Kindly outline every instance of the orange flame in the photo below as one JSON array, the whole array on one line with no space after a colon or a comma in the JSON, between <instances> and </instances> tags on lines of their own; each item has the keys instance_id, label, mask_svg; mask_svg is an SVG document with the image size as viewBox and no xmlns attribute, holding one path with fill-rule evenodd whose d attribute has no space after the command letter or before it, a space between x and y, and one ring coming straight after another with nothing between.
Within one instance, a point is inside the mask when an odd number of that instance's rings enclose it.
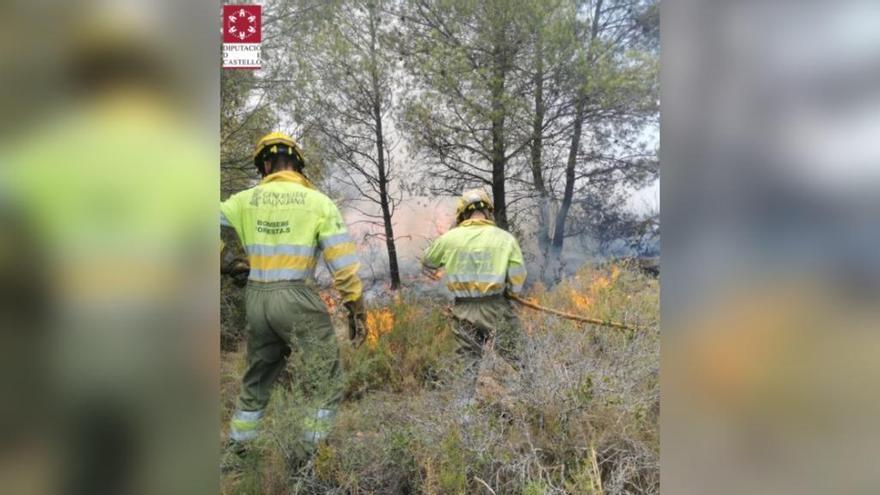
<instances>
[{"instance_id":1,"label":"orange flame","mask_svg":"<svg viewBox=\"0 0 880 495\"><path fill-rule=\"evenodd\" d=\"M619 277L621 273L619 267L615 265L612 268L610 276L611 280L612 283L616 282Z\"/></svg>"},{"instance_id":2,"label":"orange flame","mask_svg":"<svg viewBox=\"0 0 880 495\"><path fill-rule=\"evenodd\" d=\"M389 332L393 329L394 323L394 315L388 308L372 310L367 312L366 323L367 330L366 341L372 348L376 345L380 336Z\"/></svg>"},{"instance_id":3,"label":"orange flame","mask_svg":"<svg viewBox=\"0 0 880 495\"><path fill-rule=\"evenodd\" d=\"M334 313L337 305L336 299L333 297L332 292L328 290L329 291L320 291L319 296L322 300L327 308L329 313Z\"/></svg>"},{"instance_id":4,"label":"orange flame","mask_svg":"<svg viewBox=\"0 0 880 495\"><path fill-rule=\"evenodd\" d=\"M590 288L591 292L595 293L608 288L612 284L611 280L607 277L599 276L593 282Z\"/></svg>"},{"instance_id":5,"label":"orange flame","mask_svg":"<svg viewBox=\"0 0 880 495\"><path fill-rule=\"evenodd\" d=\"M570 290L568 295L571 302L577 310L584 312L590 309L592 304L592 300L588 297L573 290Z\"/></svg>"},{"instance_id":6,"label":"orange flame","mask_svg":"<svg viewBox=\"0 0 880 495\"><path fill-rule=\"evenodd\" d=\"M621 274L620 270L617 266L613 266L608 276L602 275L595 277L585 291L579 291L572 288L568 290L568 298L573 306L580 312L586 312L590 310L596 297L600 297L603 292L611 288L617 281ZM575 280L580 279L576 275Z\"/></svg>"}]
</instances>

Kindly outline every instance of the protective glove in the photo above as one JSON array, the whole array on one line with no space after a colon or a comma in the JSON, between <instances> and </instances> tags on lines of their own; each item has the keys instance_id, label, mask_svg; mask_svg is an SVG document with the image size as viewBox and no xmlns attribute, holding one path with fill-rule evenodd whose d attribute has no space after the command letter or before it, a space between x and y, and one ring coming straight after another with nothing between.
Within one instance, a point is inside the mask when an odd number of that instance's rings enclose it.
<instances>
[{"instance_id":1,"label":"protective glove","mask_svg":"<svg viewBox=\"0 0 880 495\"><path fill-rule=\"evenodd\" d=\"M237 287L244 287L247 283L249 277L250 265L246 262L239 262L232 268L231 272L234 282Z\"/></svg>"},{"instance_id":2,"label":"protective glove","mask_svg":"<svg viewBox=\"0 0 880 495\"><path fill-rule=\"evenodd\" d=\"M359 347L363 342L366 336L366 314L362 298L344 303L348 313L349 337L355 347Z\"/></svg>"},{"instance_id":3,"label":"protective glove","mask_svg":"<svg viewBox=\"0 0 880 495\"><path fill-rule=\"evenodd\" d=\"M233 279L233 283L238 287L243 287L246 285L249 274L250 266L246 259L233 259L225 263L221 263L221 274L229 276Z\"/></svg>"}]
</instances>

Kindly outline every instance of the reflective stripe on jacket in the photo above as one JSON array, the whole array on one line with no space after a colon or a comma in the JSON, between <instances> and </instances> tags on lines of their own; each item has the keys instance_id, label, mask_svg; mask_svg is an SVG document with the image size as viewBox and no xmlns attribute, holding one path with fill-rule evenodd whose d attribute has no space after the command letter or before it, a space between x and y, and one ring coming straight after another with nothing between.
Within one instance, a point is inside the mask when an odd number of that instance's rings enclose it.
<instances>
[{"instance_id":1,"label":"reflective stripe on jacket","mask_svg":"<svg viewBox=\"0 0 880 495\"><path fill-rule=\"evenodd\" d=\"M499 228L490 220L479 219L465 221L436 240L428 249L423 258L423 264L430 269L444 268L446 273L446 283L449 290L457 297L482 297L503 293L506 287L511 293L519 293L527 277L522 254L517 241L511 234Z\"/></svg>"},{"instance_id":2,"label":"reflective stripe on jacket","mask_svg":"<svg viewBox=\"0 0 880 495\"><path fill-rule=\"evenodd\" d=\"M346 226L336 205L326 196L317 190L301 175L292 171L283 171L266 176L258 186L238 193L220 204L220 225L234 227L247 253L251 269L249 279L258 282L268 282L284 280L303 280L313 275L320 250L332 272L335 285L345 302L355 300L361 296L362 286L357 274L360 267L354 243L347 233Z\"/></svg>"}]
</instances>

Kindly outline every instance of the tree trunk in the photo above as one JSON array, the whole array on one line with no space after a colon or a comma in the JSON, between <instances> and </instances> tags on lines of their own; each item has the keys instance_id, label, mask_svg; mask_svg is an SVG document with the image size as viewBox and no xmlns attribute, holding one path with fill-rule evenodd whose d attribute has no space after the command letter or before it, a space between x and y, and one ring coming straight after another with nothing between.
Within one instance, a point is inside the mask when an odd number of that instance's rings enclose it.
<instances>
[{"instance_id":1,"label":"tree trunk","mask_svg":"<svg viewBox=\"0 0 880 495\"><path fill-rule=\"evenodd\" d=\"M543 41L540 26L536 32L536 43L534 65L534 85L535 89L534 112L532 127L531 166L534 188L538 194L539 208L538 237L540 249L546 258L550 244L550 226L549 197L543 177L543 165L542 161L543 143L543 128L546 109L543 95L544 81Z\"/></svg>"},{"instance_id":2,"label":"tree trunk","mask_svg":"<svg viewBox=\"0 0 880 495\"><path fill-rule=\"evenodd\" d=\"M492 169L492 187L496 224L503 229L509 229L505 196L505 184L506 148L504 128L505 124L504 91L507 70L503 31L502 31L494 48L493 71L491 86L491 121L492 151L491 155Z\"/></svg>"},{"instance_id":3,"label":"tree trunk","mask_svg":"<svg viewBox=\"0 0 880 495\"><path fill-rule=\"evenodd\" d=\"M380 165L380 194L387 252L388 252L390 276L391 280L391 290L397 290L400 285L400 278L399 269L390 208L387 190L387 182L383 165ZM377 141L382 139L378 137L381 133L380 130L377 134ZM384 159L379 158L380 164L384 164Z\"/></svg>"},{"instance_id":4,"label":"tree trunk","mask_svg":"<svg viewBox=\"0 0 880 495\"><path fill-rule=\"evenodd\" d=\"M565 172L565 183L563 196L559 211L557 214L550 253L551 258L554 262L554 276L560 277L561 257L565 236L565 226L568 214L572 203L575 179L575 171L582 133L582 128L586 110L587 96L578 91L576 95L575 116L570 147ZM602 12L603 0L597 0L593 12L589 42L586 56L588 64L592 64L594 45L598 37L599 21Z\"/></svg>"},{"instance_id":5,"label":"tree trunk","mask_svg":"<svg viewBox=\"0 0 880 495\"><path fill-rule=\"evenodd\" d=\"M381 107L381 91L377 66L377 45L375 10L370 10L371 58L372 109L375 126L375 135L377 155L378 181L380 205L382 212L386 245L388 255L391 284L391 290L397 290L400 285L400 276L393 229L390 202L388 191L388 181L386 169L383 127Z\"/></svg>"},{"instance_id":6,"label":"tree trunk","mask_svg":"<svg viewBox=\"0 0 880 495\"><path fill-rule=\"evenodd\" d=\"M574 187L577 156L580 146L585 107L585 102L582 98L576 105L576 109L571 142L565 172L565 183L562 201L556 219L551 251L551 255L554 259L558 259L562 251L564 240L566 219L572 203Z\"/></svg>"}]
</instances>

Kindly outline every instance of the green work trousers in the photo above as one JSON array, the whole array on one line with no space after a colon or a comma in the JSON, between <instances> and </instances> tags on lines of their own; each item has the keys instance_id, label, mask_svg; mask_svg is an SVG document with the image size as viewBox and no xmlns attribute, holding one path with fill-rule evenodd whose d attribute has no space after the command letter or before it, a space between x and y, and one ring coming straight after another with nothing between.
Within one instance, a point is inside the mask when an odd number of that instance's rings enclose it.
<instances>
[{"instance_id":1,"label":"green work trousers","mask_svg":"<svg viewBox=\"0 0 880 495\"><path fill-rule=\"evenodd\" d=\"M482 357L484 347L491 342L496 352L510 364L515 367L520 365L523 340L522 329L509 301L501 295L478 298L457 298L453 310L454 321L453 332L458 343L458 351L468 367L475 367Z\"/></svg>"},{"instance_id":2,"label":"green work trousers","mask_svg":"<svg viewBox=\"0 0 880 495\"><path fill-rule=\"evenodd\" d=\"M302 357L303 369L295 370L296 374L310 385L310 399L317 403L319 417L332 416L341 398L342 390L338 342L326 307L314 289L303 282L287 281L267 283L249 283L246 294L246 310L249 327L247 338L247 367L242 380L242 385L238 403L239 415L255 423L268 403L273 384L284 369L287 358L293 350Z\"/></svg>"}]
</instances>

